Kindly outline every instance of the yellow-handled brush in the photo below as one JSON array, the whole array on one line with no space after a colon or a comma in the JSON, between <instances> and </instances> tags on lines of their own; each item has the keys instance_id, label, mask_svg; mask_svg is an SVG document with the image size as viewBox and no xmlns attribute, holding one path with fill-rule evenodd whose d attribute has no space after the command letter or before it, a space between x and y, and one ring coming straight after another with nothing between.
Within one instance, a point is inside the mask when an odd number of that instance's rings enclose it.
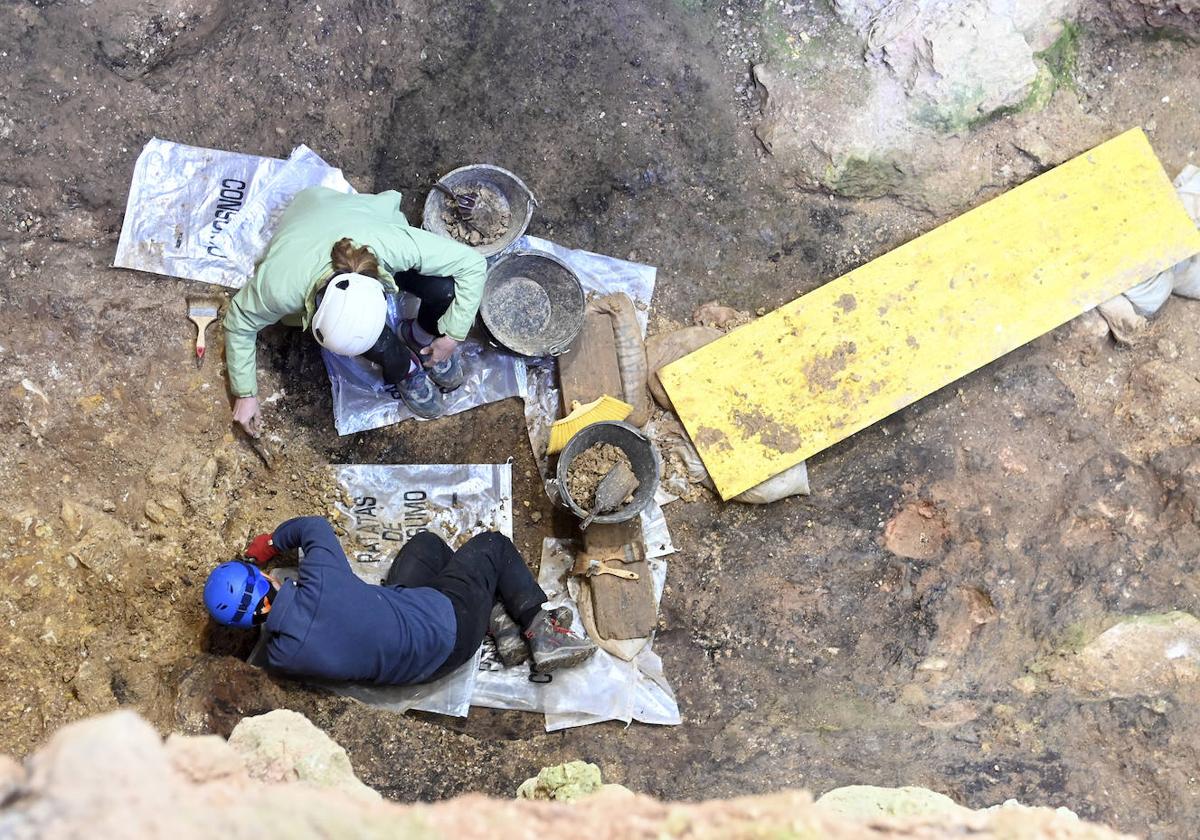
<instances>
[{"instance_id":1,"label":"yellow-handled brush","mask_svg":"<svg viewBox=\"0 0 1200 840\"><path fill-rule=\"evenodd\" d=\"M561 451L575 434L591 424L602 421L623 421L633 412L633 406L606 394L593 401L585 404L574 402L570 413L552 424L547 454L553 454Z\"/></svg>"}]
</instances>

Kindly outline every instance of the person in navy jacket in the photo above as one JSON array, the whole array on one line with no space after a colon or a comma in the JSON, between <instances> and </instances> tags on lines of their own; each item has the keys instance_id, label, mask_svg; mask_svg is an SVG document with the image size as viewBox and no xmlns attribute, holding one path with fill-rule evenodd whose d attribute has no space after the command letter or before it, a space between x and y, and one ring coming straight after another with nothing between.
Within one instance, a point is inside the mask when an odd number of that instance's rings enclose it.
<instances>
[{"instance_id":1,"label":"person in navy jacket","mask_svg":"<svg viewBox=\"0 0 1200 840\"><path fill-rule=\"evenodd\" d=\"M262 627L267 636L267 667L292 675L389 685L417 684L437 680L470 660L490 628L506 664L517 664L532 655L535 671L542 674L581 663L595 652L595 646L560 622L560 614L542 609L546 598L510 539L495 531L475 536L456 552L432 532L420 532L403 545L381 586L367 583L354 574L330 524L321 517L303 517L285 521L273 533L256 536L244 552L247 559L220 564L209 576L204 593L206 607L217 622L236 627ZM281 582L260 569L281 553L302 549L298 579Z\"/></svg>"}]
</instances>

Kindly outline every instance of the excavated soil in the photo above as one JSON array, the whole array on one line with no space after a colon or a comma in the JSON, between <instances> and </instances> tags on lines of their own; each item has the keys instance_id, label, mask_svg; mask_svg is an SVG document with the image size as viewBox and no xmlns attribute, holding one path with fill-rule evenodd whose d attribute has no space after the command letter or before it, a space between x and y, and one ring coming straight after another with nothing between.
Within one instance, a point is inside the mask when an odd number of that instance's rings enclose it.
<instances>
[{"instance_id":1,"label":"excavated soil","mask_svg":"<svg viewBox=\"0 0 1200 840\"><path fill-rule=\"evenodd\" d=\"M0 3L0 446L0 751L22 754L64 722L120 705L138 708L163 730L228 732L239 716L284 706L302 711L346 746L359 776L394 800L433 799L471 790L506 796L541 766L578 758L599 763L607 780L665 798L708 798L804 786L817 793L848 783L930 786L973 808L1006 800L1071 807L1084 816L1154 837L1184 837L1197 822L1198 706L1177 697L1082 697L1027 670L1039 658L1126 613L1200 609L1196 418L1200 399L1200 303L1172 299L1135 348L1116 348L1091 315L1023 347L811 459L812 495L761 508L702 499L666 508L675 543L655 647L679 699L684 724L669 728L607 724L547 735L540 715L474 710L466 720L386 713L266 675L238 662L250 642L205 620L200 593L206 571L285 517L329 509L320 470L329 462L491 462L514 458L517 546L536 559L543 536L572 533L574 518L546 500L526 438L521 404L512 400L449 418L338 438L332 426L329 385L313 341L283 327L266 330L259 349L261 397L278 464L272 471L231 430L218 336L202 369L193 367L184 298L209 286L110 268L134 160L149 137L282 157L301 141L344 170L359 190L400 189L412 221L434 177L478 159L521 173L540 200L530 234L659 267L654 315L683 323L708 300L755 313L772 309L944 221L887 201L849 202L791 189L752 135L758 105L748 66L769 46L760 3L693 0L572 4L352 0L236 5L226 0L78 3ZM1056 95L1108 135L1143 124L1170 174L1195 158L1200 129L1200 47L1183 41L1083 33L1074 89ZM820 31L825 4L798 2L777 11L791 32ZM1076 120L1058 120L1053 142L1077 148ZM1007 116L987 126L1000 139L1010 129Z\"/></svg>"},{"instance_id":2,"label":"excavated soil","mask_svg":"<svg viewBox=\"0 0 1200 840\"><path fill-rule=\"evenodd\" d=\"M447 206L442 213L442 221L450 235L459 241L472 246L489 245L504 237L511 227L512 215L506 201L494 190L484 185L464 185L459 188L459 193L473 196L476 201L467 218L456 206Z\"/></svg>"},{"instance_id":3,"label":"excavated soil","mask_svg":"<svg viewBox=\"0 0 1200 840\"><path fill-rule=\"evenodd\" d=\"M620 464L632 473L632 465L627 455L620 448L610 444L596 444L584 451L571 462L567 472L567 489L572 499L584 510L591 511L597 502L596 495L597 488L606 476ZM599 512L609 512L610 508Z\"/></svg>"}]
</instances>

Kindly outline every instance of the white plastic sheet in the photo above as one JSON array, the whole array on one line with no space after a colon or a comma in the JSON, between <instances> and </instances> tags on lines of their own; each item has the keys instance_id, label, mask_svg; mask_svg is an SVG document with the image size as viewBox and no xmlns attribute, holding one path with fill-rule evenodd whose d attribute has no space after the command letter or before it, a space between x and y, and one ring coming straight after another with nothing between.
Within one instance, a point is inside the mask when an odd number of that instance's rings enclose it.
<instances>
[{"instance_id":1,"label":"white plastic sheet","mask_svg":"<svg viewBox=\"0 0 1200 840\"><path fill-rule=\"evenodd\" d=\"M583 665L554 673L551 683L530 682L528 667L503 668L494 658L485 653L471 703L476 706L544 712L546 719L546 730L552 731L611 720L667 725L680 724L680 716L674 694L662 673L661 662L648 646L631 662L625 662L600 649ZM575 561L572 543L566 540L545 539L538 582L546 592L552 607L569 606L574 617L573 626L576 632L583 633L577 604L578 584L566 574ZM656 602L660 599L665 584L666 562L659 559L648 562L653 576Z\"/></svg>"},{"instance_id":2,"label":"white plastic sheet","mask_svg":"<svg viewBox=\"0 0 1200 840\"><path fill-rule=\"evenodd\" d=\"M339 503L340 523L346 532L345 543L354 572L369 583L381 583L403 543L420 531L432 531L456 549L477 533L494 530L512 538L512 489L511 464L489 465L343 465L335 467L339 481L355 502L349 509ZM480 658L479 651L473 659L435 683L413 686L338 685L336 691L372 705L398 712L413 709L461 717L467 716Z\"/></svg>"},{"instance_id":3,"label":"white plastic sheet","mask_svg":"<svg viewBox=\"0 0 1200 840\"><path fill-rule=\"evenodd\" d=\"M262 190L258 191L215 237L215 244L244 275L251 275L259 258L264 254L284 211L299 192L312 187L321 186L346 194L355 192L340 170L330 167L321 157L303 144L294 149L285 164L276 171Z\"/></svg>"},{"instance_id":4,"label":"white plastic sheet","mask_svg":"<svg viewBox=\"0 0 1200 840\"><path fill-rule=\"evenodd\" d=\"M114 261L115 266L202 281L237 289L243 286L250 272L245 268L247 255L241 253L235 263L224 249L221 234L245 208L252 207L261 219L275 215L302 187L324 185L351 191L342 174L301 145L289 161L185 145L154 138L145 145L135 165L124 219ZM285 169L289 191L286 195L270 188ZM260 254L254 253L249 266Z\"/></svg>"},{"instance_id":5,"label":"white plastic sheet","mask_svg":"<svg viewBox=\"0 0 1200 840\"><path fill-rule=\"evenodd\" d=\"M338 356L322 348L322 355L331 384L335 428L340 436L394 424L415 416L402 402L391 395L386 388L380 367L359 357ZM476 338L468 338L462 345L465 380L462 386L447 396L445 415L451 415L506 398L523 396L525 391L525 367L521 359L506 351L485 345ZM415 317L419 301L411 295L389 296L388 324L394 331L403 317Z\"/></svg>"}]
</instances>

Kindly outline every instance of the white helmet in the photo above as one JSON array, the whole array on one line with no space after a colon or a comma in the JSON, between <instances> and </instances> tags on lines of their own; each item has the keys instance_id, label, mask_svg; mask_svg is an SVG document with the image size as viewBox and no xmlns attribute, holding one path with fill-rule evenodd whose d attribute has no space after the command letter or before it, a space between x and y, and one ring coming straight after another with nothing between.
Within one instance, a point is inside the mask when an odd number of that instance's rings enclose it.
<instances>
[{"instance_id":1,"label":"white helmet","mask_svg":"<svg viewBox=\"0 0 1200 840\"><path fill-rule=\"evenodd\" d=\"M334 277L327 286L322 299L312 319L311 328L314 336L321 346L338 355L357 356L368 350L375 344L383 330L386 322L387 305L382 286L377 279L357 273L346 273Z\"/></svg>"}]
</instances>

